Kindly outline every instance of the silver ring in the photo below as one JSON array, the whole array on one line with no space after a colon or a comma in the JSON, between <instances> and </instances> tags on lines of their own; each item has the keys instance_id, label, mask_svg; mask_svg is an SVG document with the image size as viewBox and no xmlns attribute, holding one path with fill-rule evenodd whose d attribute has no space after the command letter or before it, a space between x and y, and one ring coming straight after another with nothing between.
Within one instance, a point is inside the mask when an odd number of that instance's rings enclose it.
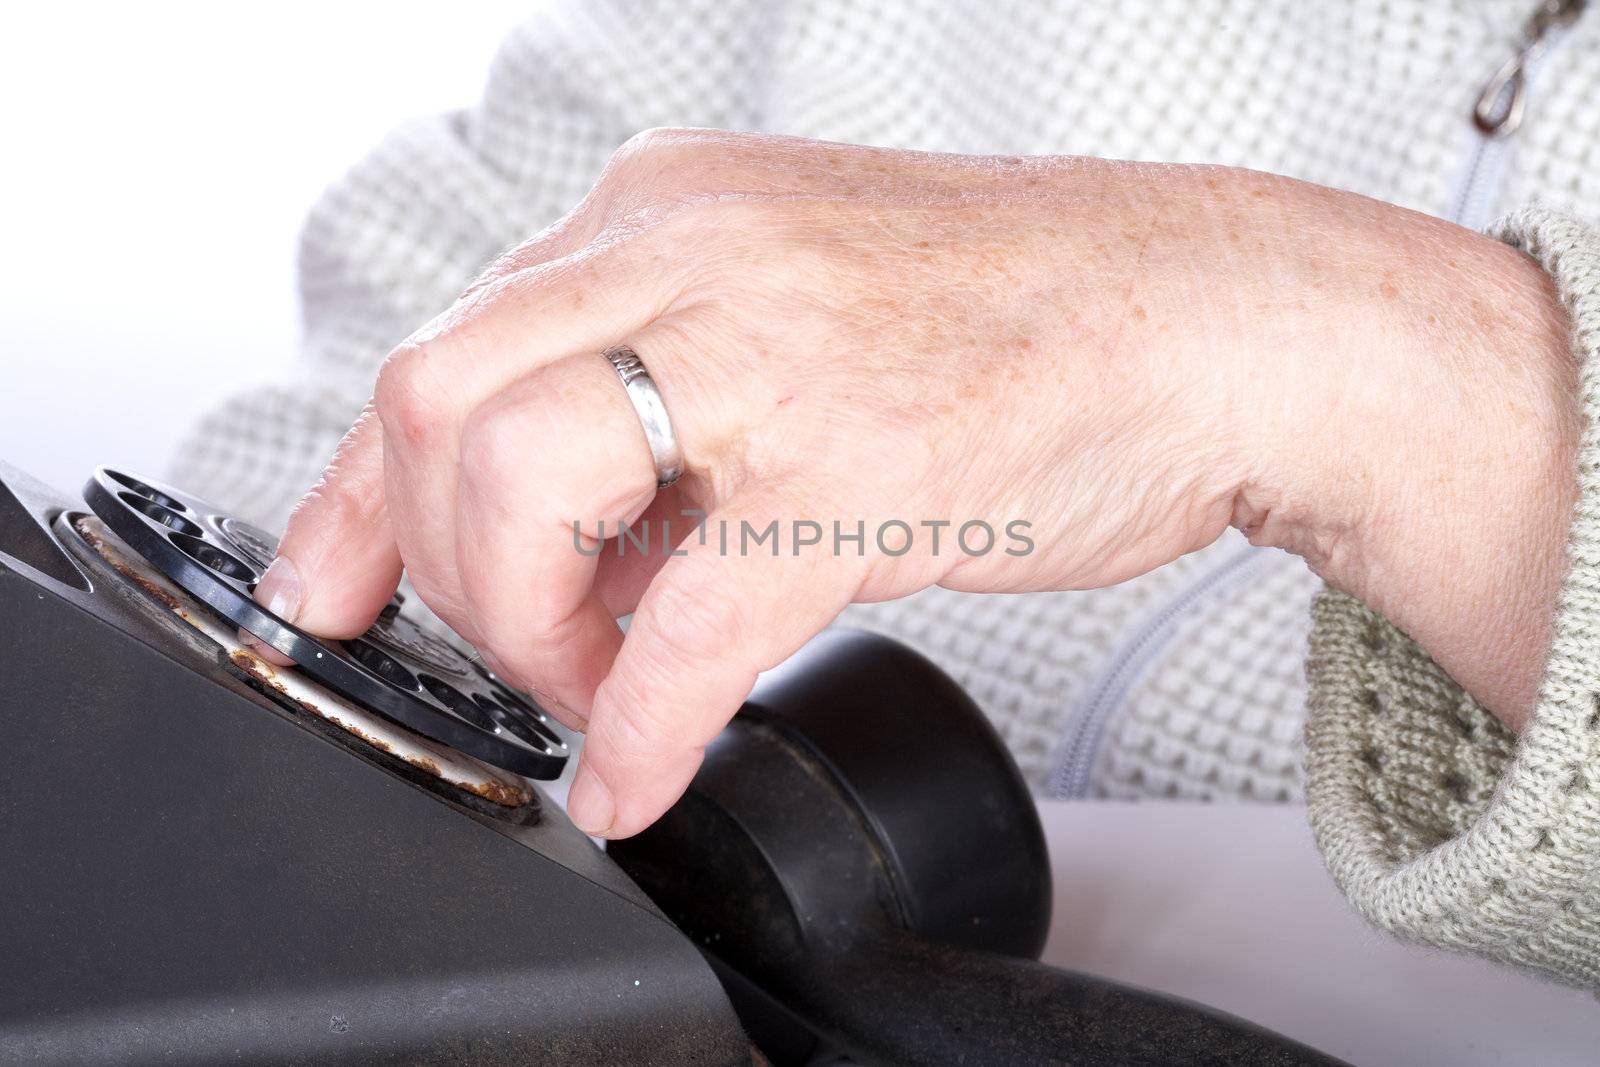
<instances>
[{"instance_id":1,"label":"silver ring","mask_svg":"<svg viewBox=\"0 0 1600 1067\"><path fill-rule=\"evenodd\" d=\"M682 474L683 460L681 448L659 391L651 376L635 351L627 345L617 345L602 352L617 372L639 419L654 462L658 488L665 488L676 482Z\"/></svg>"}]
</instances>

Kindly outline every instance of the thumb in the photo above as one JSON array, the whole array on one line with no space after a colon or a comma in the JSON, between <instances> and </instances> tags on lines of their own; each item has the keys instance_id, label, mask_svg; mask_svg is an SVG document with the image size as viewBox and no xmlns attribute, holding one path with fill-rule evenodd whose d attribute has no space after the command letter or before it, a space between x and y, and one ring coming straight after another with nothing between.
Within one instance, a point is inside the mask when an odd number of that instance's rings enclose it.
<instances>
[{"instance_id":1,"label":"thumb","mask_svg":"<svg viewBox=\"0 0 1600 1067\"><path fill-rule=\"evenodd\" d=\"M708 517L703 533L686 541L686 555L669 560L646 589L615 661L596 693L585 743L568 802L569 815L582 830L601 837L627 837L647 827L678 799L697 770L705 747L731 719L753 687L759 673L778 664L831 622L859 590L866 560L833 555L823 543L795 551L787 522L766 506L740 508L736 502ZM753 540L771 526L777 536Z\"/></svg>"}]
</instances>

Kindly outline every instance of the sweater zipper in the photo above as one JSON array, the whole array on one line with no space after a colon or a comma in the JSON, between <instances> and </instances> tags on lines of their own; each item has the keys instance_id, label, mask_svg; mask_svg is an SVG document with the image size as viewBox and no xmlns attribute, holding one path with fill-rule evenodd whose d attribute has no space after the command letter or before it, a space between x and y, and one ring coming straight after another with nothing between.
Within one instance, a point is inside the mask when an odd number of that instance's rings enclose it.
<instances>
[{"instance_id":1,"label":"sweater zipper","mask_svg":"<svg viewBox=\"0 0 1600 1067\"><path fill-rule=\"evenodd\" d=\"M1525 22L1518 46L1484 84L1472 107L1473 144L1458 184L1451 219L1464 227L1480 230L1493 221L1491 216L1502 184L1513 137L1525 119L1533 83L1539 70L1564 39L1569 28L1584 12L1588 0L1544 0Z\"/></svg>"},{"instance_id":2,"label":"sweater zipper","mask_svg":"<svg viewBox=\"0 0 1600 1067\"><path fill-rule=\"evenodd\" d=\"M1252 546L1229 557L1198 577L1134 629L1121 643L1068 719L1068 727L1055 751L1046 794L1056 799L1080 799L1089 796L1092 774L1111 720L1149 664L1170 643L1183 619L1257 570L1269 550ZM1525 22L1517 50L1487 79L1472 107L1473 145L1464 167L1450 220L1479 231L1487 225L1502 184L1511 138L1523 123L1536 74L1587 6L1587 0L1545 0Z\"/></svg>"},{"instance_id":3,"label":"sweater zipper","mask_svg":"<svg viewBox=\"0 0 1600 1067\"><path fill-rule=\"evenodd\" d=\"M1111 719L1150 662L1171 642L1181 621L1221 591L1233 587L1254 571L1271 550L1252 546L1236 552L1203 574L1157 611L1146 618L1120 646L1068 720L1069 726L1052 760L1054 770L1046 784L1046 794L1053 799L1079 799L1089 796L1091 775Z\"/></svg>"}]
</instances>

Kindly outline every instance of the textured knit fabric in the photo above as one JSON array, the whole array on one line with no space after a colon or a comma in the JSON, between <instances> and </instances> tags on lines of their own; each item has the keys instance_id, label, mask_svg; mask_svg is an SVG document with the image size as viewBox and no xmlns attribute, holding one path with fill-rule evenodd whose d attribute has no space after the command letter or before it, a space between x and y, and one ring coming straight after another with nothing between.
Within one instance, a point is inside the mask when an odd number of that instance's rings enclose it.
<instances>
[{"instance_id":1,"label":"textured knit fabric","mask_svg":"<svg viewBox=\"0 0 1600 1067\"><path fill-rule=\"evenodd\" d=\"M501 49L478 107L405 125L327 192L306 223L301 256L306 380L253 389L210 417L181 452L174 477L267 525L277 525L316 475L367 396L378 362L395 343L447 304L499 250L549 224L577 202L621 141L650 125L702 125L954 152L1061 153L1243 165L1359 192L1447 218L1458 210L1468 172L1489 175L1474 200L1489 216L1537 202L1580 215L1600 205L1600 14L1586 15L1541 62L1522 130L1487 154L1468 117L1481 85L1511 52L1534 0L1259 0L1124 0L1120 3L951 0L704 0L634 3L577 0L545 5ZM1292 799L1299 796L1304 644L1317 582L1296 558L1249 549L1232 533L1210 548L1108 591L985 597L934 589L897 603L853 607L842 621L882 629L919 647L963 682L994 719L1036 785L1064 796ZM1452 823L1421 814L1384 821L1407 855L1448 838L1491 790L1498 749L1462 757L1475 773L1385 779L1392 811L1454 812ZM1349 793L1371 776L1325 758L1323 784L1344 782L1336 805L1319 793L1318 826L1378 826ZM1442 767L1450 736L1429 743L1405 729L1374 736L1373 759L1413 744ZM1455 692L1437 671L1418 665L1405 700ZM1318 645L1337 670L1319 676L1324 687L1359 671L1352 653L1330 659L1326 604ZM1377 877L1345 858L1340 877L1359 902ZM1421 936L1412 911L1364 905L1392 927Z\"/></svg>"},{"instance_id":2,"label":"textured knit fabric","mask_svg":"<svg viewBox=\"0 0 1600 1067\"><path fill-rule=\"evenodd\" d=\"M1451 948L1471 950L1600 989L1600 233L1562 215L1536 210L1517 215L1499 227L1500 236L1534 256L1552 273L1577 327L1574 342L1585 421L1578 459L1579 498L1567 545L1568 567L1536 710L1518 743L1402 633L1355 599L1330 591L1317 598L1310 667L1311 691L1306 788L1314 833L1335 877L1358 908L1375 922L1413 939Z\"/></svg>"}]
</instances>

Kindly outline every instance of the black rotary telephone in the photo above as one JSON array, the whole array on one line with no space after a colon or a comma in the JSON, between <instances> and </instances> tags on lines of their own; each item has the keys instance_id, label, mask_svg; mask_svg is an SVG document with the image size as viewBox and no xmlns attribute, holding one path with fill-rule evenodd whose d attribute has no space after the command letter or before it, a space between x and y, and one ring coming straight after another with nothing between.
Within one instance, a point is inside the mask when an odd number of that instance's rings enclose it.
<instances>
[{"instance_id":1,"label":"black rotary telephone","mask_svg":"<svg viewBox=\"0 0 1600 1067\"><path fill-rule=\"evenodd\" d=\"M258 607L249 595L275 548L274 537L184 492L122 470L101 469L79 495L57 492L0 463L0 1024L0 1063L803 1064L838 1059L891 1064L1333 1064L1292 1041L1202 1007L1037 963L1050 914L1049 864L1035 808L1003 744L961 689L920 656L880 636L829 632L768 677L713 746L687 795L649 831L600 851L538 788L566 765L566 742L536 705L393 603L365 636L345 643L317 639ZM297 664L279 668L237 642L241 625Z\"/></svg>"}]
</instances>

